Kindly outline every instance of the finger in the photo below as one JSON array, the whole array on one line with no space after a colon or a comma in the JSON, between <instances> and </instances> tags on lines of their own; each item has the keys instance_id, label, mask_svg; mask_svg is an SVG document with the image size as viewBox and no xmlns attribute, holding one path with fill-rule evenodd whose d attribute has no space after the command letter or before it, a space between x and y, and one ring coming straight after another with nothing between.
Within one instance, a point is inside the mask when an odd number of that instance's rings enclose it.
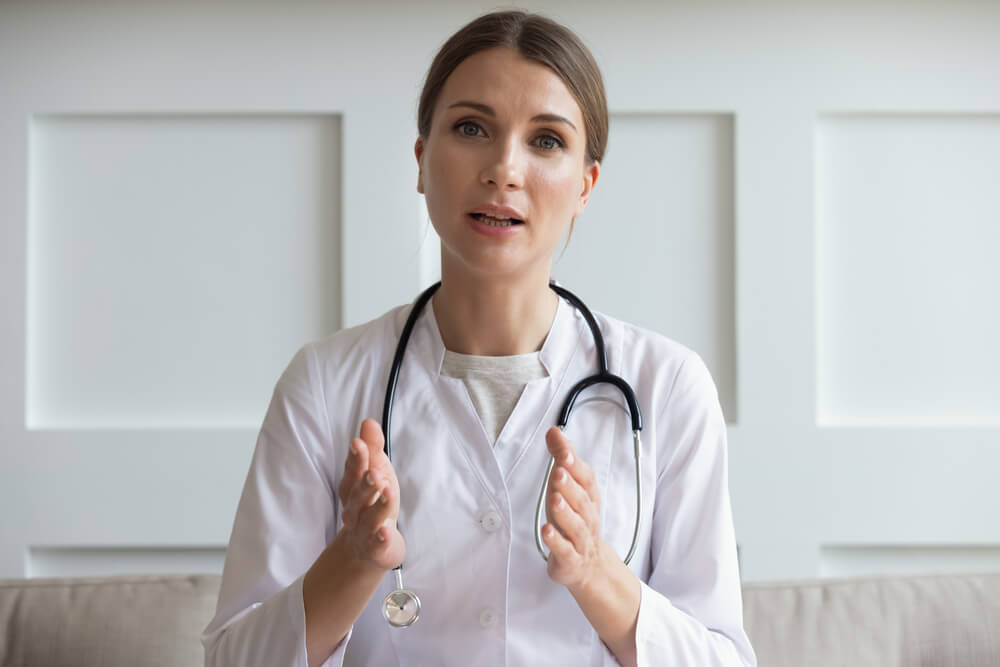
<instances>
[{"instance_id":1,"label":"finger","mask_svg":"<svg viewBox=\"0 0 1000 667\"><path fill-rule=\"evenodd\" d=\"M370 473L375 484L380 490L378 495L372 499L371 504L375 504L379 500L381 496L386 498L388 503L390 517L394 520L398 516L400 503L400 493L397 480L389 467L387 475L380 470L370 469ZM363 510L368 506L366 505L361 508Z\"/></svg>"},{"instance_id":2,"label":"finger","mask_svg":"<svg viewBox=\"0 0 1000 667\"><path fill-rule=\"evenodd\" d=\"M371 458L368 469L376 479L378 479L380 484L385 486L393 490L395 497L399 497L400 491L399 482L392 466L385 454L381 451Z\"/></svg>"},{"instance_id":3,"label":"finger","mask_svg":"<svg viewBox=\"0 0 1000 667\"><path fill-rule=\"evenodd\" d=\"M575 459L572 444L559 427L550 427L546 433L546 444L551 456L555 459L556 462L568 468L572 466Z\"/></svg>"},{"instance_id":4,"label":"finger","mask_svg":"<svg viewBox=\"0 0 1000 667\"><path fill-rule=\"evenodd\" d=\"M562 536L571 542L578 553L584 553L592 536L588 525L582 517L570 507L560 493L550 494L550 522L558 529Z\"/></svg>"},{"instance_id":5,"label":"finger","mask_svg":"<svg viewBox=\"0 0 1000 667\"><path fill-rule=\"evenodd\" d=\"M374 457L376 452L381 452L384 450L385 442L384 436L380 425L374 419L368 418L363 421L360 431L360 437L368 446L371 457Z\"/></svg>"},{"instance_id":6,"label":"finger","mask_svg":"<svg viewBox=\"0 0 1000 667\"><path fill-rule=\"evenodd\" d=\"M363 441L359 439L354 439L349 446L349 452L345 462L344 474L338 487L338 495L345 506L352 490L369 467L369 452Z\"/></svg>"},{"instance_id":7,"label":"finger","mask_svg":"<svg viewBox=\"0 0 1000 667\"><path fill-rule=\"evenodd\" d=\"M342 519L345 526L354 527L357 523L361 512L375 503L380 495L380 490L384 486L373 473L369 470L353 488L342 513Z\"/></svg>"},{"instance_id":8,"label":"finger","mask_svg":"<svg viewBox=\"0 0 1000 667\"><path fill-rule=\"evenodd\" d=\"M560 493L573 510L582 517L589 526L599 522L599 508L595 504L586 490L562 466L557 466L553 471L550 483L550 492L556 492Z\"/></svg>"},{"instance_id":9,"label":"finger","mask_svg":"<svg viewBox=\"0 0 1000 667\"><path fill-rule=\"evenodd\" d=\"M577 457L575 464L569 468L569 471L578 485L585 491L594 505L599 508L600 504L600 492L592 466Z\"/></svg>"},{"instance_id":10,"label":"finger","mask_svg":"<svg viewBox=\"0 0 1000 667\"><path fill-rule=\"evenodd\" d=\"M549 563L560 569L576 566L580 561L580 556L575 549L570 541L563 536L551 523L547 523L542 529L542 535L543 541L550 550Z\"/></svg>"},{"instance_id":11,"label":"finger","mask_svg":"<svg viewBox=\"0 0 1000 667\"><path fill-rule=\"evenodd\" d=\"M577 456L574 462L571 466L566 467L567 471L579 487L587 494L591 501L596 507L600 507L600 491L596 481L596 477L592 467Z\"/></svg>"},{"instance_id":12,"label":"finger","mask_svg":"<svg viewBox=\"0 0 1000 667\"><path fill-rule=\"evenodd\" d=\"M396 476L395 471L389 459L383 451L379 450L370 454L369 463L369 469L377 471L379 475L386 479L395 480Z\"/></svg>"},{"instance_id":13,"label":"finger","mask_svg":"<svg viewBox=\"0 0 1000 667\"><path fill-rule=\"evenodd\" d=\"M549 451L557 463L563 466L587 492L593 502L599 506L600 498L600 493L593 470L588 464L575 455L575 450L572 443L558 427L551 427L546 434L546 440Z\"/></svg>"},{"instance_id":14,"label":"finger","mask_svg":"<svg viewBox=\"0 0 1000 667\"><path fill-rule=\"evenodd\" d=\"M385 541L388 536L382 528L388 529L392 521L393 499L392 491L386 487L379 490L378 499L369 507L363 509L359 518L358 529L360 533L370 539L374 538L378 541ZM380 534L383 539L377 539Z\"/></svg>"}]
</instances>

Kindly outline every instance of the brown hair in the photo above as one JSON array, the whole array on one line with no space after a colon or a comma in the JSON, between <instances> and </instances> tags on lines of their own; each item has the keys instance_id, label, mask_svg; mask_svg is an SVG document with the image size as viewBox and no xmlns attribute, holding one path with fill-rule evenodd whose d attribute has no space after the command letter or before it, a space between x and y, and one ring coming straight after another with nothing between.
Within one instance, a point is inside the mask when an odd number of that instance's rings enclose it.
<instances>
[{"instance_id":1,"label":"brown hair","mask_svg":"<svg viewBox=\"0 0 1000 667\"><path fill-rule=\"evenodd\" d=\"M586 132L586 157L592 162L603 160L608 137L608 113L605 89L600 71L591 53L582 42L571 30L546 17L521 11L500 11L484 15L467 24L447 40L431 63L421 95L418 110L418 129L420 136L426 139L429 135L435 105L446 80L461 62L478 52L497 47L511 48L527 59L546 66L558 75L573 95L581 108Z\"/></svg>"}]
</instances>

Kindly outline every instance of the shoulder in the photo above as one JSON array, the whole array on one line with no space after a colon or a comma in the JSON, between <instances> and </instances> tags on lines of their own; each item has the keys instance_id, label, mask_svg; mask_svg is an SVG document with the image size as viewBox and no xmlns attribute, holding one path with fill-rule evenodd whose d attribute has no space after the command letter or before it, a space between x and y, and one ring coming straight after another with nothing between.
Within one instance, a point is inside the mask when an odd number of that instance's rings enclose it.
<instances>
[{"instance_id":1,"label":"shoulder","mask_svg":"<svg viewBox=\"0 0 1000 667\"><path fill-rule=\"evenodd\" d=\"M396 306L375 319L355 326L342 329L323 338L311 342L306 345L319 361L333 360L342 361L370 355L376 350L380 349L380 344L389 341L394 343L402 326L403 320L411 304Z\"/></svg>"},{"instance_id":2,"label":"shoulder","mask_svg":"<svg viewBox=\"0 0 1000 667\"><path fill-rule=\"evenodd\" d=\"M341 329L329 335L303 344L292 359L279 382L295 379L315 382L321 379L327 384L345 375L356 377L381 366L387 356L386 349L391 350L409 308L408 304L395 307L375 319L352 327Z\"/></svg>"},{"instance_id":3,"label":"shoulder","mask_svg":"<svg viewBox=\"0 0 1000 667\"><path fill-rule=\"evenodd\" d=\"M644 426L649 427L650 437L672 450L676 448L683 432L707 428L714 431L724 427L725 421L719 401L719 395L707 365L699 354L689 346L656 332L603 314L595 313L595 317L605 336L610 369L629 383L635 392L642 413Z\"/></svg>"},{"instance_id":4,"label":"shoulder","mask_svg":"<svg viewBox=\"0 0 1000 667\"><path fill-rule=\"evenodd\" d=\"M671 362L681 362L690 357L697 355L690 347L674 339L655 331L650 330L629 322L623 321L602 313L595 313L595 317L603 330L611 332L612 336L618 339L628 352L644 359Z\"/></svg>"},{"instance_id":5,"label":"shoulder","mask_svg":"<svg viewBox=\"0 0 1000 667\"><path fill-rule=\"evenodd\" d=\"M644 433L649 433L649 444L656 453L655 466L660 477L675 462L691 461L693 455L710 468L725 459L726 426L715 384L708 368L700 355L691 348L662 334L628 323L595 313L598 322L609 335L607 345L619 353L619 363L609 360L612 372L616 372L632 385L643 414Z\"/></svg>"},{"instance_id":6,"label":"shoulder","mask_svg":"<svg viewBox=\"0 0 1000 667\"><path fill-rule=\"evenodd\" d=\"M610 366L620 368L623 373L642 375L648 381L650 372L654 373L656 381L671 383L680 380L688 382L705 382L712 384L711 376L701 356L689 346L663 334L610 316L603 313L595 312L595 317L607 340L609 356L615 353L619 356L617 361L609 359Z\"/></svg>"}]
</instances>

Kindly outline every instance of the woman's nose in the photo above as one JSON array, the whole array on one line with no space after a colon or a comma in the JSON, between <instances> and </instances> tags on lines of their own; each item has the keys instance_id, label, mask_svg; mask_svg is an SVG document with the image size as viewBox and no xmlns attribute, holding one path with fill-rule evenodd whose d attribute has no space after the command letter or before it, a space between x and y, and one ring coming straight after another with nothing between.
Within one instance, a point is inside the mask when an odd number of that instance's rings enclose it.
<instances>
[{"instance_id":1,"label":"woman's nose","mask_svg":"<svg viewBox=\"0 0 1000 667\"><path fill-rule=\"evenodd\" d=\"M503 190L518 189L523 187L524 175L523 157L520 153L518 146L514 140L496 143L495 150L489 151L489 159L481 174L481 182L486 185L493 185Z\"/></svg>"}]
</instances>

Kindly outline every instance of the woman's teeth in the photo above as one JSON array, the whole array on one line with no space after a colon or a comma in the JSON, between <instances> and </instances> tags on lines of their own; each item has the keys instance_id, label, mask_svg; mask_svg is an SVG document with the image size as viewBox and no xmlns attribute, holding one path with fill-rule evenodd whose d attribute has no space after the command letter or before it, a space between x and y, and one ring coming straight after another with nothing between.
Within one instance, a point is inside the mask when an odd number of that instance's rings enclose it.
<instances>
[{"instance_id":1,"label":"woman's teeth","mask_svg":"<svg viewBox=\"0 0 1000 667\"><path fill-rule=\"evenodd\" d=\"M510 218L500 218L494 217L484 214L477 214L479 221L489 226L500 227L507 227L516 224L515 220Z\"/></svg>"}]
</instances>

